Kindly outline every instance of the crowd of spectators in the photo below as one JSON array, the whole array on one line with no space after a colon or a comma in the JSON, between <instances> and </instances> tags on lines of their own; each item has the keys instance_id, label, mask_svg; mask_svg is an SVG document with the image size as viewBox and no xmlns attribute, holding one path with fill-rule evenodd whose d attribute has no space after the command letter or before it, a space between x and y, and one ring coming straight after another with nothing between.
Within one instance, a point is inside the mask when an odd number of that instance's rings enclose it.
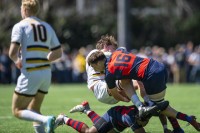
<instances>
[{"instance_id":1,"label":"crowd of spectators","mask_svg":"<svg viewBox=\"0 0 200 133\"><path fill-rule=\"evenodd\" d=\"M130 51L139 56L153 58L159 61L164 63L167 67L169 74L169 82L174 83L200 83L200 45L195 45L190 41L186 44L178 44L175 46L168 49L161 47L155 45L151 47L142 47L139 49L133 49ZM85 66L86 64L85 59L86 55L95 47L93 45L89 45L85 47L81 47L80 49L76 50L70 50L69 45L63 45L63 49L64 51L61 59L56 61L52 63L52 82L57 83L81 83L86 82L87 76L85 70ZM7 84L16 83L18 75L20 73L8 56L8 48L2 48L0 56L0 84Z\"/></svg>"}]
</instances>

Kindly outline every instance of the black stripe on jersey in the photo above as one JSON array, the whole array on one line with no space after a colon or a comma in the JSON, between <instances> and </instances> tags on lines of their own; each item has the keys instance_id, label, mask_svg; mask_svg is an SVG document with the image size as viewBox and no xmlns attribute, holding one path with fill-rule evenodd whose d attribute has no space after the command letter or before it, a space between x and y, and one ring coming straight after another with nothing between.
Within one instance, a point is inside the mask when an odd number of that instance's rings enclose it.
<instances>
[{"instance_id":1,"label":"black stripe on jersey","mask_svg":"<svg viewBox=\"0 0 200 133\"><path fill-rule=\"evenodd\" d=\"M46 65L42 65L34 67L29 67L25 69L28 71L32 71L45 69L50 68L50 64L44 64Z\"/></svg>"},{"instance_id":2,"label":"black stripe on jersey","mask_svg":"<svg viewBox=\"0 0 200 133\"><path fill-rule=\"evenodd\" d=\"M47 94L49 92L43 92L45 91L38 90L39 93Z\"/></svg>"},{"instance_id":3,"label":"black stripe on jersey","mask_svg":"<svg viewBox=\"0 0 200 133\"><path fill-rule=\"evenodd\" d=\"M61 45L58 46L54 48L49 49L51 50L51 51L61 48Z\"/></svg>"},{"instance_id":4,"label":"black stripe on jersey","mask_svg":"<svg viewBox=\"0 0 200 133\"><path fill-rule=\"evenodd\" d=\"M40 45L30 45L32 46L27 46L27 48L42 48L49 49L49 47Z\"/></svg>"},{"instance_id":5,"label":"black stripe on jersey","mask_svg":"<svg viewBox=\"0 0 200 133\"><path fill-rule=\"evenodd\" d=\"M42 63L49 62L49 60L45 58L27 58L26 61L28 63Z\"/></svg>"},{"instance_id":6,"label":"black stripe on jersey","mask_svg":"<svg viewBox=\"0 0 200 133\"><path fill-rule=\"evenodd\" d=\"M18 45L20 45L20 43L18 42L10 42Z\"/></svg>"},{"instance_id":7,"label":"black stripe on jersey","mask_svg":"<svg viewBox=\"0 0 200 133\"><path fill-rule=\"evenodd\" d=\"M15 91L14 90L15 94L27 97L33 97L37 94L32 95L19 93Z\"/></svg>"},{"instance_id":8,"label":"black stripe on jersey","mask_svg":"<svg viewBox=\"0 0 200 133\"><path fill-rule=\"evenodd\" d=\"M30 45L32 46L27 46L27 51L41 51L48 52L49 51L49 47L45 46L37 45Z\"/></svg>"}]
</instances>

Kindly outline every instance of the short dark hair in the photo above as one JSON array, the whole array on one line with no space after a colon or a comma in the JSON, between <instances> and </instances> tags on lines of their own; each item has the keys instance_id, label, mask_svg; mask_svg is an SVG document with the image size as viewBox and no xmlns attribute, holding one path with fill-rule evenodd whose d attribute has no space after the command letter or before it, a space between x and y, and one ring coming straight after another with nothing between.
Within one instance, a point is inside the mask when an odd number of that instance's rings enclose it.
<instances>
[{"instance_id":1,"label":"short dark hair","mask_svg":"<svg viewBox=\"0 0 200 133\"><path fill-rule=\"evenodd\" d=\"M97 51L93 53L88 57L87 63L89 64L89 65L97 63L98 61L106 59L106 57L102 51Z\"/></svg>"}]
</instances>

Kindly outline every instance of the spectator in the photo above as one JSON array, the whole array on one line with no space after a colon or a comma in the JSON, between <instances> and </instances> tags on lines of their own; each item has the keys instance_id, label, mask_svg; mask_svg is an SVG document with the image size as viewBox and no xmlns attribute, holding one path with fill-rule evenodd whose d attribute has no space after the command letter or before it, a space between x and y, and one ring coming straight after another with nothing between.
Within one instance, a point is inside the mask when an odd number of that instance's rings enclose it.
<instances>
[{"instance_id":1,"label":"spectator","mask_svg":"<svg viewBox=\"0 0 200 133\"><path fill-rule=\"evenodd\" d=\"M187 42L185 51L186 57L186 63L187 61L186 66L186 80L187 82L191 82L190 75L192 68L192 66L188 60L190 55L192 54L193 50L193 43L194 42L190 41L188 42Z\"/></svg>"},{"instance_id":2,"label":"spectator","mask_svg":"<svg viewBox=\"0 0 200 133\"><path fill-rule=\"evenodd\" d=\"M194 51L189 57L188 62L192 65L192 69L190 74L190 78L192 82L199 82L200 84L200 45L198 46L196 46Z\"/></svg>"},{"instance_id":3,"label":"spectator","mask_svg":"<svg viewBox=\"0 0 200 133\"><path fill-rule=\"evenodd\" d=\"M177 44L176 48L175 59L178 66L179 74L179 79L175 79L180 83L182 83L186 81L185 78L186 80L186 65L185 67L186 62L185 49L183 45Z\"/></svg>"},{"instance_id":4,"label":"spectator","mask_svg":"<svg viewBox=\"0 0 200 133\"><path fill-rule=\"evenodd\" d=\"M11 83L12 79L11 76L12 78L11 74L11 70L12 60L9 58L8 53L8 48L6 47L4 47L2 53L2 55L0 57L0 64L1 76L0 74L1 83L2 83L6 84Z\"/></svg>"},{"instance_id":5,"label":"spectator","mask_svg":"<svg viewBox=\"0 0 200 133\"><path fill-rule=\"evenodd\" d=\"M78 82L85 82L86 80L86 76L85 72L86 72L85 68L86 64L85 61L85 57L86 51L84 47L81 47L78 52L73 61L73 81Z\"/></svg>"}]
</instances>

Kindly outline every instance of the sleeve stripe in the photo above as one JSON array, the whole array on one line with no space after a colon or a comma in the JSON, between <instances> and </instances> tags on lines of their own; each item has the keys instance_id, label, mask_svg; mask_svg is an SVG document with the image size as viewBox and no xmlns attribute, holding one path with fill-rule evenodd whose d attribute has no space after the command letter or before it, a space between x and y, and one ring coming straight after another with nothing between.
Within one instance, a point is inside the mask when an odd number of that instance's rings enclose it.
<instances>
[{"instance_id":1,"label":"sleeve stripe","mask_svg":"<svg viewBox=\"0 0 200 133\"><path fill-rule=\"evenodd\" d=\"M49 49L51 50L51 51L61 48L61 45L58 46L54 48Z\"/></svg>"},{"instance_id":2,"label":"sleeve stripe","mask_svg":"<svg viewBox=\"0 0 200 133\"><path fill-rule=\"evenodd\" d=\"M20 43L18 42L10 42L18 45L20 45Z\"/></svg>"}]
</instances>

